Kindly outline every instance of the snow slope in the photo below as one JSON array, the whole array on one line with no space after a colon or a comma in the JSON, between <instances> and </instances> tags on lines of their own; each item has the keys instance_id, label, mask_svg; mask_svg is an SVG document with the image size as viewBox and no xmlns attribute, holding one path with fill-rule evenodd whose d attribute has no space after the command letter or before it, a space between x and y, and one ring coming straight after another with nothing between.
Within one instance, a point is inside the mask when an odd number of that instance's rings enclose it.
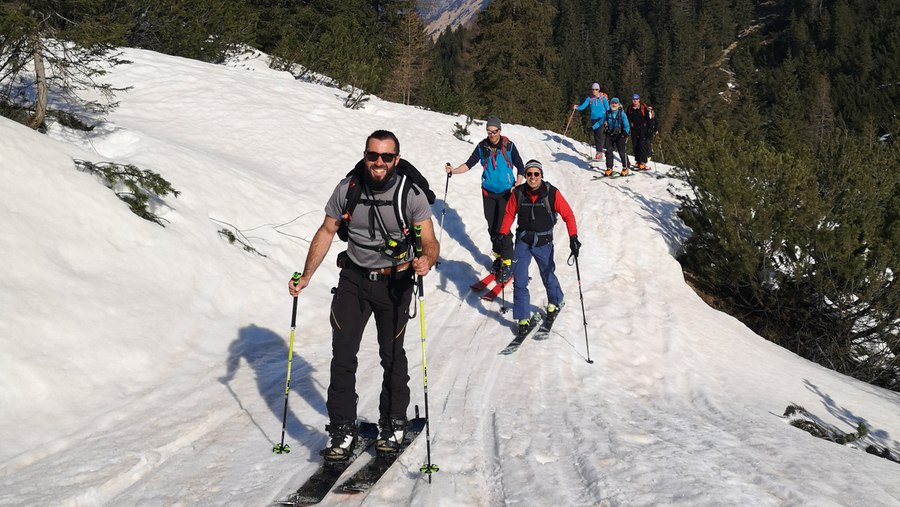
<instances>
[{"instance_id":1,"label":"snow slope","mask_svg":"<svg viewBox=\"0 0 900 507\"><path fill-rule=\"evenodd\" d=\"M124 50L132 64L112 69L110 83L134 88L118 95L121 105L88 136L54 127L46 137L0 117L0 253L4 265L0 296L0 506L179 506L264 505L287 494L315 469L324 434L330 341L327 317L338 243L299 300L286 439L293 453L274 455L281 433L291 305L286 282L303 264L309 240L323 219L325 198L358 159L369 132L384 127L399 135L402 155L426 174L439 198L433 208L437 227L443 210L444 162L462 163L475 147L452 136L457 118L373 99L360 112L344 109L339 90L293 80L289 74L268 70L258 55L221 67L138 50ZM768 343L731 317L708 308L686 285L674 256L687 232L675 216L680 182L657 173L593 182L585 158L587 146L545 131L509 124L503 126L524 157L543 161L547 180L559 187L576 212L583 249L580 264L583 316L575 267L566 265L567 243L558 241L557 270L568 302L548 341L527 343L512 357L497 354L513 336L514 324L498 302L484 303L467 288L489 264L477 169L449 180L440 267L426 278L425 320L432 458L441 468L430 485L417 471L426 459L423 437L367 496L329 495L321 505L536 506L900 506L899 465L860 450L871 443L900 453L900 395L838 375ZM158 172L183 194L155 203L165 229L139 218L92 176L75 170L72 159L129 163ZM872 433L856 446L831 444L786 424L782 414L791 402L803 406L823 423L849 433L863 420ZM359 417L375 421L381 374L371 328L360 352ZM411 322L407 338L414 403L422 405L422 342L418 322ZM532 303L543 306L547 300L533 267ZM218 234L228 228L256 250L246 251Z\"/></svg>"}]
</instances>

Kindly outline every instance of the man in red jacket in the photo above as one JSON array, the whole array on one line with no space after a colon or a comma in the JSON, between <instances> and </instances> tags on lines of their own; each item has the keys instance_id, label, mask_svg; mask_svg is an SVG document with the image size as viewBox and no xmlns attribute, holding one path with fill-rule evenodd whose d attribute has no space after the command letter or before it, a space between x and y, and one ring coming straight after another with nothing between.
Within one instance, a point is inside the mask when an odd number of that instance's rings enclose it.
<instances>
[{"instance_id":1,"label":"man in red jacket","mask_svg":"<svg viewBox=\"0 0 900 507\"><path fill-rule=\"evenodd\" d=\"M500 234L508 233L515 218L518 224L512 263L514 291L513 318L518 321L518 334L526 334L531 327L530 302L528 271L532 257L537 263L541 278L548 296L547 320L552 322L564 304L562 291L555 273L553 230L558 215L564 219L570 240L571 254L577 257L580 246L577 236L577 227L573 212L557 188L543 181L543 171L541 163L535 159L525 163L527 182L514 188L506 207Z\"/></svg>"}]
</instances>

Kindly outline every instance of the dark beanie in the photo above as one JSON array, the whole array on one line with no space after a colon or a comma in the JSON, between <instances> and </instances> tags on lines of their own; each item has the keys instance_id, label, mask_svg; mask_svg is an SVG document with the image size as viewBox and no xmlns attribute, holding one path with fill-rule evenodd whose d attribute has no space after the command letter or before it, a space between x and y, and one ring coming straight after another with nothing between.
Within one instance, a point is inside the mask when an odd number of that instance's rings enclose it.
<instances>
[{"instance_id":1,"label":"dark beanie","mask_svg":"<svg viewBox=\"0 0 900 507\"><path fill-rule=\"evenodd\" d=\"M500 118L494 115L491 115L487 117L487 127L496 127L497 129L501 129L501 123Z\"/></svg>"}]
</instances>

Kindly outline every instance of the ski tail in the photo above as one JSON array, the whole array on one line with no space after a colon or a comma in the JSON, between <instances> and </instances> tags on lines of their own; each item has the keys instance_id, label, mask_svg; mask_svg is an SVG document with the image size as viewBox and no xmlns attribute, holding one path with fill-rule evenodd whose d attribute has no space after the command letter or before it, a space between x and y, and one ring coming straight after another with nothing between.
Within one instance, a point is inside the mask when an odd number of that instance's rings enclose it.
<instances>
[{"instance_id":1,"label":"ski tail","mask_svg":"<svg viewBox=\"0 0 900 507\"><path fill-rule=\"evenodd\" d=\"M477 282L471 285L471 289L478 291L486 289L490 284L494 282L496 277L494 273L490 273Z\"/></svg>"},{"instance_id":2,"label":"ski tail","mask_svg":"<svg viewBox=\"0 0 900 507\"><path fill-rule=\"evenodd\" d=\"M510 278L505 281L501 284L500 282L496 282L490 290L479 299L490 301L494 301L500 294L503 289L512 282L513 278L511 275Z\"/></svg>"}]
</instances>

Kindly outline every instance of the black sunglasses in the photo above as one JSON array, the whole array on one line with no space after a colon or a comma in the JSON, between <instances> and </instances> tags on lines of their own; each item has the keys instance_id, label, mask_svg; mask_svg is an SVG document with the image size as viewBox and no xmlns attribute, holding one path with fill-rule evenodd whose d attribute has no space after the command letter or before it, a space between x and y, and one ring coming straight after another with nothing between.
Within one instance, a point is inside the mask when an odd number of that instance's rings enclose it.
<instances>
[{"instance_id":1,"label":"black sunglasses","mask_svg":"<svg viewBox=\"0 0 900 507\"><path fill-rule=\"evenodd\" d=\"M497 134L501 131L499 129L497 130L487 130L487 133L492 135L493 134Z\"/></svg>"},{"instance_id":2,"label":"black sunglasses","mask_svg":"<svg viewBox=\"0 0 900 507\"><path fill-rule=\"evenodd\" d=\"M389 153L382 153L366 151L365 156L366 160L370 162L376 162L378 159L380 157L384 163L389 164L393 162L395 158L399 154Z\"/></svg>"},{"instance_id":3,"label":"black sunglasses","mask_svg":"<svg viewBox=\"0 0 900 507\"><path fill-rule=\"evenodd\" d=\"M541 176L541 173L539 172L526 172L526 176L528 177L532 177Z\"/></svg>"}]
</instances>

